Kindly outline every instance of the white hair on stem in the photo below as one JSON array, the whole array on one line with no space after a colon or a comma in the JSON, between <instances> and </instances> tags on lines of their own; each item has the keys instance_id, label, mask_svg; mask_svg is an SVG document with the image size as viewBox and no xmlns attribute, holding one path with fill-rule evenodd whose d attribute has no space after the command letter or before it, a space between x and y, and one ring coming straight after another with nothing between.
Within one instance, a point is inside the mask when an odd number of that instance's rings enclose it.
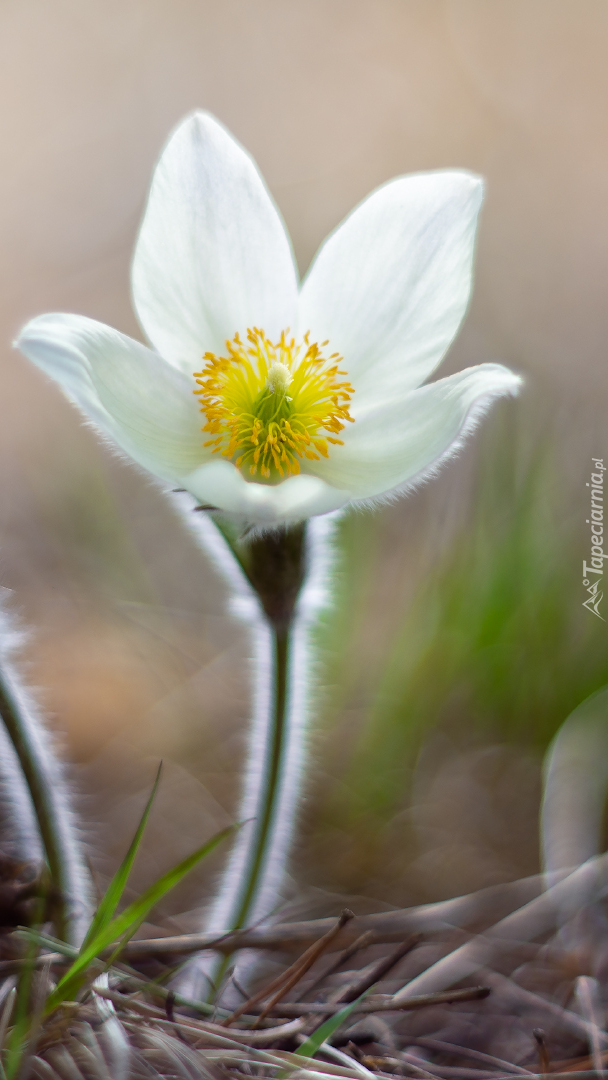
<instances>
[{"instance_id":1,"label":"white hair on stem","mask_svg":"<svg viewBox=\"0 0 608 1080\"><path fill-rule=\"evenodd\" d=\"M279 722L283 730L276 730L277 671L279 660L277 638L258 597L226 539L207 514L193 514L191 497L176 500L193 534L231 589L230 610L249 626L252 648L252 716L248 739L246 767L237 819L243 823L220 880L218 891L206 920L205 930L219 935L239 925L257 924L269 918L279 905L305 775L308 723L314 681L310 642L311 628L329 599L333 550L332 539L338 514L313 519L307 523L304 581L297 600L288 640L285 711ZM179 977L180 992L191 998L203 997L225 966L225 961L210 953L202 953L187 964ZM239 962L239 972L250 963L247 954Z\"/></svg>"},{"instance_id":2,"label":"white hair on stem","mask_svg":"<svg viewBox=\"0 0 608 1080\"><path fill-rule=\"evenodd\" d=\"M43 722L41 711L32 694L22 683L13 655L22 638L15 630L7 612L0 609L0 790L7 847L10 852L21 859L38 863L46 858L54 887L62 894L65 906L64 929L67 940L77 945L83 938L90 920L92 906L91 883L63 769L55 753L52 739Z\"/></svg>"},{"instance_id":3,"label":"white hair on stem","mask_svg":"<svg viewBox=\"0 0 608 1080\"><path fill-rule=\"evenodd\" d=\"M15 630L7 612L0 607L0 803L3 829L9 853L26 862L47 863L52 886L60 896L60 914L56 921L56 932L72 945L80 946L86 935L94 908L92 884L64 770L55 752L51 736L45 725L37 702L20 677L13 655L24 637ZM95 997L96 1006L101 1021L100 1034L105 1041L115 1080L127 1080L130 1068L131 1051L126 1035L111 1003ZM95 986L107 987L107 974L95 981Z\"/></svg>"},{"instance_id":4,"label":"white hair on stem","mask_svg":"<svg viewBox=\"0 0 608 1080\"><path fill-rule=\"evenodd\" d=\"M1 723L0 728L0 814L2 838L1 843L3 853L21 862L41 864L44 858L43 850L30 796L21 771L19 760L5 727Z\"/></svg>"}]
</instances>

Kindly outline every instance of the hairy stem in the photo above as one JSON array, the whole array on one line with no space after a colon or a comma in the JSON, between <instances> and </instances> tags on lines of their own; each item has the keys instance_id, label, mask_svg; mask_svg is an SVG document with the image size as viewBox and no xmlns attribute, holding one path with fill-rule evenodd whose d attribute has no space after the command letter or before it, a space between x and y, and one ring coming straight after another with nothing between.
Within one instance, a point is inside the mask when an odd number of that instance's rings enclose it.
<instances>
[{"instance_id":1,"label":"hairy stem","mask_svg":"<svg viewBox=\"0 0 608 1080\"><path fill-rule=\"evenodd\" d=\"M243 891L242 901L235 918L234 929L240 929L246 925L257 891L268 845L272 822L275 813L280 780L285 736L289 643L289 632L274 630L274 702L269 750L269 768L264 790L264 800L251 849L250 863Z\"/></svg>"},{"instance_id":2,"label":"hairy stem","mask_svg":"<svg viewBox=\"0 0 608 1080\"><path fill-rule=\"evenodd\" d=\"M233 588L231 607L243 617L253 634L254 706L239 817L243 824L219 884L219 889L205 928L219 934L267 920L279 904L304 774L306 731L311 684L308 640L310 625L325 601L326 537L334 525L314 522L244 540L234 536L226 525L196 516L195 531ZM179 990L191 999L208 995L210 983L219 986L230 959L207 953L188 962L179 979Z\"/></svg>"},{"instance_id":3,"label":"hairy stem","mask_svg":"<svg viewBox=\"0 0 608 1080\"><path fill-rule=\"evenodd\" d=\"M248 579L258 595L272 634L272 667L269 673L273 683L271 698L271 713L267 736L266 763L261 782L259 805L250 842L250 852L240 905L235 916L234 929L242 928L250 917L262 875L281 792L286 741L290 640L297 598L304 576L305 526L299 526L288 531L265 536L252 542L245 551L235 551Z\"/></svg>"},{"instance_id":4,"label":"hairy stem","mask_svg":"<svg viewBox=\"0 0 608 1080\"><path fill-rule=\"evenodd\" d=\"M20 806L16 804L24 780L28 790L50 879L49 896L52 917L58 938L77 944L89 911L88 875L80 854L78 842L59 765L55 758L48 736L37 713L36 707L20 684L6 655L0 667L0 716L17 758L12 770L20 768L23 777L5 777L5 784L13 790L11 810L17 814L29 811L23 805L26 794L19 798ZM31 857L36 852L23 852Z\"/></svg>"}]
</instances>

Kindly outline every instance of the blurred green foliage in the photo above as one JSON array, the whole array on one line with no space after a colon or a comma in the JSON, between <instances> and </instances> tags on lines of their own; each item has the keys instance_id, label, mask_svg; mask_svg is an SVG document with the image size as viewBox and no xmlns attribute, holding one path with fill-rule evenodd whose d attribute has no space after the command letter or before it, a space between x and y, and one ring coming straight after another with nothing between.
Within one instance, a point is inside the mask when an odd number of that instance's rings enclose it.
<instances>
[{"instance_id":1,"label":"blurred green foliage","mask_svg":"<svg viewBox=\"0 0 608 1080\"><path fill-rule=\"evenodd\" d=\"M563 477L559 466L556 435L549 425L531 422L524 403L506 403L478 433L475 474L470 497L454 535L430 571L422 573L367 702L365 720L350 740L342 727L337 765L340 782L327 793L321 813L325 826L367 834L369 842L408 804L410 783L420 749L431 735L443 731L462 744L499 742L542 751L571 711L589 694L608 682L607 625L582 607L581 565L589 544L585 529L586 487L590 463L582 451L578 475ZM347 519L342 527L344 565L340 601L343 610L323 627L322 646L325 650L350 631L350 644L378 559L382 513L375 523L360 517ZM334 653L332 680L342 679L349 666ZM327 714L336 720L336 702ZM428 522L421 521L421 533L428 533Z\"/></svg>"}]
</instances>

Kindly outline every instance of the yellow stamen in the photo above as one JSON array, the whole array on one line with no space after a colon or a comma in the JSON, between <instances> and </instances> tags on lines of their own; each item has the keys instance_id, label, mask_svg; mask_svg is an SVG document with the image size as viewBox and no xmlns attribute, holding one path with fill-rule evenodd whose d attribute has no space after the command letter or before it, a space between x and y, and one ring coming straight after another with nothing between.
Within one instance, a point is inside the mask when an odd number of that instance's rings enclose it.
<instances>
[{"instance_id":1,"label":"yellow stamen","mask_svg":"<svg viewBox=\"0 0 608 1080\"><path fill-rule=\"evenodd\" d=\"M212 436L204 445L234 461L237 467L271 482L299 473L301 459L317 460L329 454L327 442L340 446L343 441L336 437L352 419L349 412L350 400L354 390L348 381L338 381L346 372L339 370L340 356L336 353L324 357L322 350L328 343L310 344L308 332L299 343L282 332L278 343L272 343L262 329L254 328L247 330L247 343L242 342L238 334L226 344L227 356L218 356L209 352L204 354L205 368L194 374L199 388L193 392L201 397L201 410L207 421L202 430Z\"/></svg>"}]
</instances>

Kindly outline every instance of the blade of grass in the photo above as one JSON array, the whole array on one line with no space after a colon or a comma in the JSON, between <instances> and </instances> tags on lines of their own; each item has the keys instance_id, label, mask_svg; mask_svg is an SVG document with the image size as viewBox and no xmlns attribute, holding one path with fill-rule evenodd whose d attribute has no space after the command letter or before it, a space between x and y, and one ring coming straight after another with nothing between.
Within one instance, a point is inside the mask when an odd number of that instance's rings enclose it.
<instances>
[{"instance_id":1,"label":"blade of grass","mask_svg":"<svg viewBox=\"0 0 608 1080\"><path fill-rule=\"evenodd\" d=\"M30 1035L33 1017L30 1012L33 979L39 948L38 943L33 939L28 942L24 967L18 978L16 989L13 1024L7 1041L6 1052L3 1064L6 1080L12 1080L19 1073ZM40 898L36 904L34 915L34 927L43 925L44 900ZM1 1027L10 1020L8 1014L3 1014Z\"/></svg>"},{"instance_id":2,"label":"blade of grass","mask_svg":"<svg viewBox=\"0 0 608 1080\"><path fill-rule=\"evenodd\" d=\"M370 987L350 1003L334 1015L330 1017L309 1036L294 1053L299 1056L311 1058L317 1053L323 1042L327 1041L346 1020L354 1010L373 988Z\"/></svg>"},{"instance_id":3,"label":"blade of grass","mask_svg":"<svg viewBox=\"0 0 608 1080\"><path fill-rule=\"evenodd\" d=\"M122 939L121 946L135 933L149 912L160 899L180 882L191 869L240 826L240 823L228 827L218 833L205 844L162 876L120 914L104 926L80 953L68 971L59 982L55 990L50 994L45 1007L45 1015L49 1015L62 1001L72 999L86 979L86 969L93 959L111 944Z\"/></svg>"},{"instance_id":4,"label":"blade of grass","mask_svg":"<svg viewBox=\"0 0 608 1080\"><path fill-rule=\"evenodd\" d=\"M58 939L29 927L20 927L11 933L11 937L18 940L22 940L26 942L33 942L47 951L60 953L68 959L75 960L79 954L79 949Z\"/></svg>"},{"instance_id":5,"label":"blade of grass","mask_svg":"<svg viewBox=\"0 0 608 1080\"><path fill-rule=\"evenodd\" d=\"M104 895L92 920L80 950L82 953L96 937L111 921L114 916L121 899L146 827L159 784L162 768L162 761L159 766L150 796L148 800L133 840L125 857Z\"/></svg>"},{"instance_id":6,"label":"blade of grass","mask_svg":"<svg viewBox=\"0 0 608 1080\"><path fill-rule=\"evenodd\" d=\"M8 993L0 1019L0 1055L4 1056L5 1040L7 1031L13 1010L17 993L16 985ZM3 1061L0 1060L0 1080L7 1080L6 1074Z\"/></svg>"},{"instance_id":7,"label":"blade of grass","mask_svg":"<svg viewBox=\"0 0 608 1080\"><path fill-rule=\"evenodd\" d=\"M7 1080L12 1080L18 1073L27 1043L30 1027L30 1002L32 982L38 946L32 940L28 948L27 963L20 975L17 983L13 1025L8 1038L5 1061L5 1073Z\"/></svg>"}]
</instances>

